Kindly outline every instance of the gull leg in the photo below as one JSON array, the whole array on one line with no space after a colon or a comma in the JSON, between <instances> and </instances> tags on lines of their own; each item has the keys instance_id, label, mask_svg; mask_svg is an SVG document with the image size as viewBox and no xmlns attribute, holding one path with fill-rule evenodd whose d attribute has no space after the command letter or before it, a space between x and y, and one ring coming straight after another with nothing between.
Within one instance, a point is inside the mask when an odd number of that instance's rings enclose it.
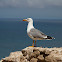
<instances>
[{"instance_id":1,"label":"gull leg","mask_svg":"<svg viewBox=\"0 0 62 62\"><path fill-rule=\"evenodd\" d=\"M32 46L28 46L30 47L34 47L34 39L33 42Z\"/></svg>"},{"instance_id":2,"label":"gull leg","mask_svg":"<svg viewBox=\"0 0 62 62\"><path fill-rule=\"evenodd\" d=\"M36 46L36 39L35 41L35 48Z\"/></svg>"},{"instance_id":3,"label":"gull leg","mask_svg":"<svg viewBox=\"0 0 62 62\"><path fill-rule=\"evenodd\" d=\"M34 39L33 42L32 46L34 47Z\"/></svg>"}]
</instances>

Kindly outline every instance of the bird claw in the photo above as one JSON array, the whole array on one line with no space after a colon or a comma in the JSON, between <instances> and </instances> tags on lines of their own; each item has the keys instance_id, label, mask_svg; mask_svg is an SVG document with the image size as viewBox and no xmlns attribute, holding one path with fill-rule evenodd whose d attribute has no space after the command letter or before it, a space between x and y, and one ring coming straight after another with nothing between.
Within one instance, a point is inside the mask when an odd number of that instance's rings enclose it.
<instances>
[{"instance_id":1,"label":"bird claw","mask_svg":"<svg viewBox=\"0 0 62 62\"><path fill-rule=\"evenodd\" d=\"M28 46L31 47L35 47L33 46Z\"/></svg>"}]
</instances>

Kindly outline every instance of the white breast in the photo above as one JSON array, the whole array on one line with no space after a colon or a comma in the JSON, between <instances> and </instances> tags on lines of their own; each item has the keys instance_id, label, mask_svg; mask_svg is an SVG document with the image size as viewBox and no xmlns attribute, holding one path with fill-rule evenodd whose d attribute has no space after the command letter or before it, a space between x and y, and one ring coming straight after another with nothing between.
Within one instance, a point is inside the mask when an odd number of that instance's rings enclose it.
<instances>
[{"instance_id":1,"label":"white breast","mask_svg":"<svg viewBox=\"0 0 62 62\"><path fill-rule=\"evenodd\" d=\"M30 31L33 27L34 29L33 22L29 22L27 28L27 33L30 32Z\"/></svg>"}]
</instances>

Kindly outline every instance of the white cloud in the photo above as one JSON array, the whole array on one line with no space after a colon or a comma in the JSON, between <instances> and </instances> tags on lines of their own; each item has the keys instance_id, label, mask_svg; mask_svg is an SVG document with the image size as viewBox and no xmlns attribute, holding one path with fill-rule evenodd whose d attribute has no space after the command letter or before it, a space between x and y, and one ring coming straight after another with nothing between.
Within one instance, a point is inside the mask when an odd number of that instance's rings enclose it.
<instances>
[{"instance_id":1,"label":"white cloud","mask_svg":"<svg viewBox=\"0 0 62 62\"><path fill-rule=\"evenodd\" d=\"M26 7L39 8L51 7L54 6L52 7L57 6L55 7L59 6L62 6L62 0L0 0L0 7L21 7L19 8L24 7Z\"/></svg>"}]
</instances>

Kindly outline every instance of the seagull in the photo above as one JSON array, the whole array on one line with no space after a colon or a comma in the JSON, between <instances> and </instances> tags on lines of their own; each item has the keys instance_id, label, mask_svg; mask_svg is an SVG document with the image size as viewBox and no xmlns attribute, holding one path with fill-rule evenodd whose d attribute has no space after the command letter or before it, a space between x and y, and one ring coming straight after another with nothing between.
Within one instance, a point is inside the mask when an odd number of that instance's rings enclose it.
<instances>
[{"instance_id":1,"label":"seagull","mask_svg":"<svg viewBox=\"0 0 62 62\"><path fill-rule=\"evenodd\" d=\"M28 22L27 31L28 36L33 40L32 48L33 47L37 46L36 45L36 41L39 40L48 40L55 39L53 37L46 35L42 32L39 30L35 28L34 29L33 23L33 19L31 18L26 18L28 19L23 19L23 21L27 21ZM35 40L35 45L34 43Z\"/></svg>"}]
</instances>

